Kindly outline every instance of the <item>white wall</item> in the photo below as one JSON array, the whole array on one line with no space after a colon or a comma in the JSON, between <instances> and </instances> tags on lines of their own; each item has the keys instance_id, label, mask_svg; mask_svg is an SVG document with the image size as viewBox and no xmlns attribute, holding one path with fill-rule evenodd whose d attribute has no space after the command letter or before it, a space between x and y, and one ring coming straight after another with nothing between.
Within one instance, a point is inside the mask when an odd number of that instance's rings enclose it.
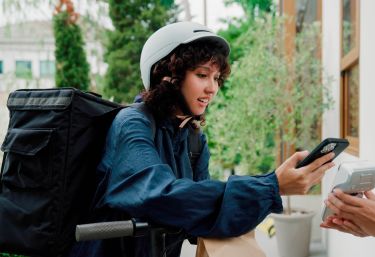
<instances>
[{"instance_id":1,"label":"white wall","mask_svg":"<svg viewBox=\"0 0 375 257\"><path fill-rule=\"evenodd\" d=\"M361 109L360 118L360 133L361 137L360 148L360 158L375 161L375 118L374 114L375 106L375 60L375 30L374 26L375 22L375 1L371 0L361 0L361 26L360 30L361 35L360 48L360 111Z\"/></svg>"},{"instance_id":2,"label":"white wall","mask_svg":"<svg viewBox=\"0 0 375 257\"><path fill-rule=\"evenodd\" d=\"M375 0L359 0L360 4L360 107L360 154L359 158L347 154L343 154L335 161L337 164L343 161L363 159L375 161L375 118L374 114L375 106L375 79L374 75L375 59L375 30L373 26L375 23ZM326 113L323 118L323 137L335 136L340 137L340 46L340 0L330 0L328 1L323 1L323 22L322 59L325 71L336 80L332 84L332 93L335 100L334 109ZM346 234L335 231L323 231L323 239L326 245L328 257L350 257L354 256L367 257L374 256L374 252L375 238L359 238ZM330 190L330 188L336 171L334 167L325 177L323 181L323 199Z\"/></svg>"},{"instance_id":3,"label":"white wall","mask_svg":"<svg viewBox=\"0 0 375 257\"><path fill-rule=\"evenodd\" d=\"M335 102L332 109L327 112L323 115L322 138L333 137L338 137L340 133L340 126L339 128L340 120L339 110L340 104L339 100L340 98L340 50L338 46L340 42L339 29L339 0L331 0L329 1L322 1L323 6L322 15L322 60L325 72L323 74L325 80L331 80L332 95L335 100Z\"/></svg>"}]
</instances>

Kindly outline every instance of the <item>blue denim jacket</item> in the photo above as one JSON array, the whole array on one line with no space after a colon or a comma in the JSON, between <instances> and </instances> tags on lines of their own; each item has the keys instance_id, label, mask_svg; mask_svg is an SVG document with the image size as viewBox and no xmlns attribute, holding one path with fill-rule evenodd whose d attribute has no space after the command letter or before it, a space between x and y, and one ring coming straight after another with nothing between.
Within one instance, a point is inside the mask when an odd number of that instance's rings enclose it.
<instances>
[{"instance_id":1,"label":"blue denim jacket","mask_svg":"<svg viewBox=\"0 0 375 257\"><path fill-rule=\"evenodd\" d=\"M108 134L104 155L98 168L98 174L101 180L98 190L97 209L102 210L100 219L104 220L111 216L110 212L122 211L129 217L134 217L147 220L155 223L182 229L187 234L193 236L218 237L229 237L241 235L256 227L270 212L282 212L282 204L279 192L277 179L274 171L266 175L254 176L230 176L227 182L209 180L208 166L210 157L206 138L204 134L201 135L203 148L194 172L191 168L188 152L188 128L180 129L171 119L156 122L155 138L153 138L151 123L145 114L134 108L130 107L120 111L114 120ZM110 240L88 242L83 246L76 246L73 256L118 256L114 253L116 246L110 244ZM135 253L128 255L141 256L149 256L149 240L144 238L133 238L130 245L135 248ZM167 256L179 256L181 242L171 246ZM169 242L182 239L170 237ZM106 243L111 246L103 247Z\"/></svg>"}]
</instances>

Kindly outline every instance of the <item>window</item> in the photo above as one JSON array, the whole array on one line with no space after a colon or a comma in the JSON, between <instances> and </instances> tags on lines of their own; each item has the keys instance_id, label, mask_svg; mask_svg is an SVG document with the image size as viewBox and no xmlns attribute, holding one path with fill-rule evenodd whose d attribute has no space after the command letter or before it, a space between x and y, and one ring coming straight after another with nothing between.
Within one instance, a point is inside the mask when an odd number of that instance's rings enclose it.
<instances>
[{"instance_id":1,"label":"window","mask_svg":"<svg viewBox=\"0 0 375 257\"><path fill-rule=\"evenodd\" d=\"M16 61L16 77L19 78L28 79L32 78L32 65L31 61Z\"/></svg>"},{"instance_id":2,"label":"window","mask_svg":"<svg viewBox=\"0 0 375 257\"><path fill-rule=\"evenodd\" d=\"M43 60L45 61L40 61L40 77L53 77L55 73L55 62L53 61L47 60Z\"/></svg>"},{"instance_id":3,"label":"window","mask_svg":"<svg viewBox=\"0 0 375 257\"><path fill-rule=\"evenodd\" d=\"M359 77L358 70L358 63L345 73L344 82L345 87L344 90L346 98L347 103L347 121L344 123L345 125L346 134L353 137L358 137L359 132L358 131L358 111L359 113L358 98L359 89L358 84Z\"/></svg>"},{"instance_id":4,"label":"window","mask_svg":"<svg viewBox=\"0 0 375 257\"><path fill-rule=\"evenodd\" d=\"M3 61L0 61L0 74L3 74Z\"/></svg>"},{"instance_id":5,"label":"window","mask_svg":"<svg viewBox=\"0 0 375 257\"><path fill-rule=\"evenodd\" d=\"M321 20L321 0L296 0L295 5L296 27L297 34L303 31L303 29L304 25L313 23Z\"/></svg>"},{"instance_id":6,"label":"window","mask_svg":"<svg viewBox=\"0 0 375 257\"><path fill-rule=\"evenodd\" d=\"M358 20L357 17L356 2L359 0L344 0L343 2L342 29L342 54L343 56L347 55L350 51L351 50L356 48L358 42L356 42L356 35L358 34L357 27Z\"/></svg>"},{"instance_id":7,"label":"window","mask_svg":"<svg viewBox=\"0 0 375 257\"><path fill-rule=\"evenodd\" d=\"M350 143L348 150L348 152L355 155L359 156L359 91L360 87L359 80L359 70L360 72L359 62L359 0L342 0L341 37L341 90L342 94L341 103L341 129L342 137L347 138Z\"/></svg>"}]
</instances>

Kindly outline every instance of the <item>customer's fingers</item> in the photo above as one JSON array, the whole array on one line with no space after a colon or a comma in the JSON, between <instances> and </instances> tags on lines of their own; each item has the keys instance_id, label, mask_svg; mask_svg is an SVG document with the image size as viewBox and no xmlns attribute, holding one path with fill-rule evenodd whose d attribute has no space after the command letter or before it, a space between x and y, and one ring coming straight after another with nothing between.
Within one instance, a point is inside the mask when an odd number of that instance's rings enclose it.
<instances>
[{"instance_id":1,"label":"customer's fingers","mask_svg":"<svg viewBox=\"0 0 375 257\"><path fill-rule=\"evenodd\" d=\"M342 220L344 221L340 222L342 227L346 230L350 231L351 234L361 237L367 236L366 235L362 230L360 227L353 223L348 220ZM334 224L336 220L337 219L333 219Z\"/></svg>"},{"instance_id":2,"label":"customer's fingers","mask_svg":"<svg viewBox=\"0 0 375 257\"><path fill-rule=\"evenodd\" d=\"M375 194L371 191L368 191L364 192L364 193L366 197L367 198L371 200L375 201Z\"/></svg>"},{"instance_id":3,"label":"customer's fingers","mask_svg":"<svg viewBox=\"0 0 375 257\"><path fill-rule=\"evenodd\" d=\"M328 196L328 198L325 202L325 203L327 206L329 208L337 215L343 218L348 219L353 219L355 214L357 213L355 208L358 208L346 204L344 203L332 193L331 192Z\"/></svg>"},{"instance_id":4,"label":"customer's fingers","mask_svg":"<svg viewBox=\"0 0 375 257\"><path fill-rule=\"evenodd\" d=\"M329 229L333 229L337 230L341 232L348 233L352 233L352 231L342 225L344 223L341 223L337 224L333 222L333 218L334 219L337 219L331 216L331 219L326 219L322 224L321 222L320 227ZM337 221L335 222L339 223Z\"/></svg>"},{"instance_id":5,"label":"customer's fingers","mask_svg":"<svg viewBox=\"0 0 375 257\"><path fill-rule=\"evenodd\" d=\"M334 200L330 199L328 199L324 201L325 205L330 209L336 214L340 214L341 210L335 206L337 205L334 204Z\"/></svg>"},{"instance_id":6,"label":"customer's fingers","mask_svg":"<svg viewBox=\"0 0 375 257\"><path fill-rule=\"evenodd\" d=\"M333 190L333 193L336 198L340 200L340 203L343 202L342 207L346 209L343 210L348 211L354 212L356 209L351 207L358 207L362 206L363 199L349 194L344 193L341 189L337 188Z\"/></svg>"}]
</instances>

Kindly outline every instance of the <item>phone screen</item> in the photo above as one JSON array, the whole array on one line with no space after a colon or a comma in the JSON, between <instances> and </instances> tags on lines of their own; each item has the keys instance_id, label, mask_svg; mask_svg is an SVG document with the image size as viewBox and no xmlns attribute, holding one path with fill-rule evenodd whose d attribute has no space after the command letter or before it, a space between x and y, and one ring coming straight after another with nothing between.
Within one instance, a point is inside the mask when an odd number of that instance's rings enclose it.
<instances>
[{"instance_id":1,"label":"phone screen","mask_svg":"<svg viewBox=\"0 0 375 257\"><path fill-rule=\"evenodd\" d=\"M338 156L341 152L345 150L349 144L348 140L340 138L328 138L324 140L314 149L314 150L310 152L310 154L299 163L297 164L296 168L299 168L307 165L326 154L332 152L336 153L334 158Z\"/></svg>"}]
</instances>

